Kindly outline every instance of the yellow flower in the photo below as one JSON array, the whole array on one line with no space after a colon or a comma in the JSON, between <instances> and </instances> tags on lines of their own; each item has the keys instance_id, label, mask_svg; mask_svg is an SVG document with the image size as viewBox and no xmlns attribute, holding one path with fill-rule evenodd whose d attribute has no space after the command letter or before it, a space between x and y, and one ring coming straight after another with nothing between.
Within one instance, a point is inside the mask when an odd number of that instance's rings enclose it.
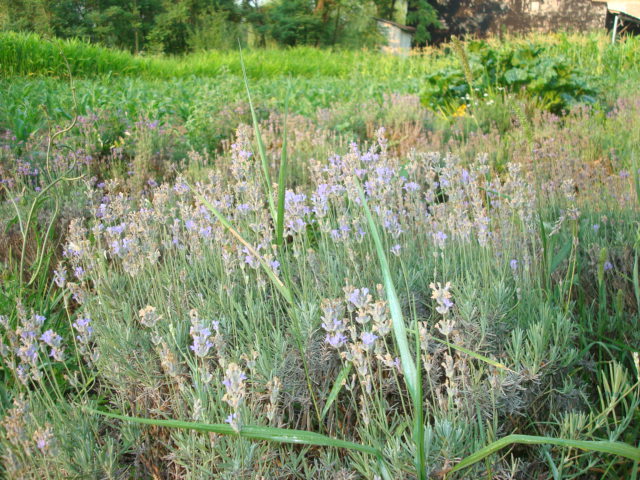
<instances>
[{"instance_id":1,"label":"yellow flower","mask_svg":"<svg viewBox=\"0 0 640 480\"><path fill-rule=\"evenodd\" d=\"M467 105L465 104L461 104L456 110L453 114L452 117L462 117L466 115Z\"/></svg>"}]
</instances>

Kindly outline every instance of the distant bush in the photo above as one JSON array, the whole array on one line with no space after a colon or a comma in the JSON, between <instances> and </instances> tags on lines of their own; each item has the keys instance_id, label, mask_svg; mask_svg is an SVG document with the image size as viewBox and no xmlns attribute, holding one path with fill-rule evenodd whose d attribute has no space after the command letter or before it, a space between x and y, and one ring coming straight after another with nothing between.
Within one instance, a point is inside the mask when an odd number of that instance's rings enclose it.
<instances>
[{"instance_id":1,"label":"distant bush","mask_svg":"<svg viewBox=\"0 0 640 480\"><path fill-rule=\"evenodd\" d=\"M433 72L427 74L421 96L423 104L431 108L456 108L463 104L470 103L474 98L487 96L497 90L523 94L541 101L544 109L558 114L575 103L594 103L598 93L589 77L561 56L551 54L546 46L534 45L516 45L508 49L495 48L482 41L468 43L466 51L459 50L460 61Z\"/></svg>"}]
</instances>

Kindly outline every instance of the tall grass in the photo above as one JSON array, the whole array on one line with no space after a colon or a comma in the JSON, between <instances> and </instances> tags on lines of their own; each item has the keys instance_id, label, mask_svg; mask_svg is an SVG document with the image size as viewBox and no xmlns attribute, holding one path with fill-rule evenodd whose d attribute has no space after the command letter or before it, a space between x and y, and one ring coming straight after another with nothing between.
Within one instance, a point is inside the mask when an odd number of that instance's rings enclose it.
<instances>
[{"instance_id":1,"label":"tall grass","mask_svg":"<svg viewBox=\"0 0 640 480\"><path fill-rule=\"evenodd\" d=\"M77 78L107 75L144 77L151 79L168 79L190 77L216 77L225 73L242 75L243 66L235 51L218 51L198 52L179 57L156 55L145 56L103 47L78 40L45 39L35 34L0 32L0 76L42 76L65 77L66 67L59 53L63 53L69 60L72 72ZM448 66L452 45L445 44L439 48L431 48L415 52L407 58L381 54L374 50L343 50L335 51L310 47L246 50L244 59L247 75L252 78L266 78L288 76L312 78L320 76L343 78L358 76L379 79L404 79L419 78L425 72ZM561 33L557 35L510 37L500 44L493 39L488 42L498 49L521 43L535 44L547 47L549 54L562 56L578 67L599 76L612 77L620 81L628 81L630 73L638 70L637 61L640 56L640 39L629 37L619 44L611 47L605 34L571 35Z\"/></svg>"}]
</instances>

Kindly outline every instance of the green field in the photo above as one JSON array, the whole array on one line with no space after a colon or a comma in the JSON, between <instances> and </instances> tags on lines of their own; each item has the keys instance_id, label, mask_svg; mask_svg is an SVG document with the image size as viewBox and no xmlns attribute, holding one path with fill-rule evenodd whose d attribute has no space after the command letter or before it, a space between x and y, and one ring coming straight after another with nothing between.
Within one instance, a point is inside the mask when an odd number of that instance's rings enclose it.
<instances>
[{"instance_id":1,"label":"green field","mask_svg":"<svg viewBox=\"0 0 640 480\"><path fill-rule=\"evenodd\" d=\"M8 478L384 478L547 478L560 479L637 478L640 459L640 159L640 41L630 36L614 45L602 34L564 34L457 42L402 58L373 51L302 48L243 51L246 79L239 52L141 57L76 41L45 40L35 35L0 33L0 475Z\"/></svg>"}]
</instances>

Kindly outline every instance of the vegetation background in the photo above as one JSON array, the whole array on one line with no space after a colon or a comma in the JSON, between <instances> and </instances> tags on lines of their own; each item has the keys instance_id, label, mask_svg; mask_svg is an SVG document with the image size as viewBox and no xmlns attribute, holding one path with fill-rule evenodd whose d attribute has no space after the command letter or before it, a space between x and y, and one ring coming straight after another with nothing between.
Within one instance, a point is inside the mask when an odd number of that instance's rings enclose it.
<instances>
[{"instance_id":1,"label":"vegetation background","mask_svg":"<svg viewBox=\"0 0 640 480\"><path fill-rule=\"evenodd\" d=\"M0 235L0 474L8 478L327 478L466 478L555 479L638 478L640 459L640 164L640 41L630 36L613 45L603 32L460 40L416 51L406 58L384 55L372 47L378 40L370 15L390 16L393 2L327 2L180 2L2 2L0 6ZM411 2L428 34L434 13L426 3ZM244 59L235 49L240 36Z\"/></svg>"},{"instance_id":2,"label":"vegetation background","mask_svg":"<svg viewBox=\"0 0 640 480\"><path fill-rule=\"evenodd\" d=\"M382 41L374 17L393 19L400 15L403 21L416 28L415 45L424 45L429 38L430 29L438 25L436 10L427 0L411 0L404 2L393 0L280 0L268 2L256 0L185 0L176 2L168 0L67 0L56 2L44 0L1 0L0 5L0 28L4 30L25 31L61 38L76 38L137 53L160 53L175 54L214 49L236 49L239 41L244 46L289 46L304 45L355 48L372 46ZM399 13L401 4L407 11Z\"/></svg>"}]
</instances>

